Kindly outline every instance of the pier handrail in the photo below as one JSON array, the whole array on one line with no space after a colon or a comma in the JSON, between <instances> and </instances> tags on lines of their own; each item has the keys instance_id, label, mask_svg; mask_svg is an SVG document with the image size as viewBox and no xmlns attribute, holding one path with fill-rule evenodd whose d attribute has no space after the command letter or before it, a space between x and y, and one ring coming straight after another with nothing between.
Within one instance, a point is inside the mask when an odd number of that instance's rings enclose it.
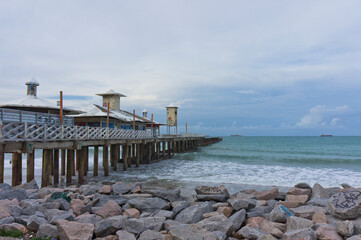
<instances>
[{"instance_id":1,"label":"pier handrail","mask_svg":"<svg viewBox=\"0 0 361 240\"><path fill-rule=\"evenodd\" d=\"M40 113L28 111L21 110L17 110L4 108L0 108L0 121L5 122L13 122L26 123L24 122L38 124L56 125L60 125L60 119L59 115L54 114ZM73 118L69 117L63 117L63 125L70 126L74 125L73 124Z\"/></svg>"},{"instance_id":2,"label":"pier handrail","mask_svg":"<svg viewBox=\"0 0 361 240\"><path fill-rule=\"evenodd\" d=\"M2 121L0 124L0 142L33 141L49 141L72 140L87 140L110 139L151 139L155 138L150 131L115 129L111 129L95 127L71 126L49 125L45 124L37 124L25 122L14 122Z\"/></svg>"}]
</instances>

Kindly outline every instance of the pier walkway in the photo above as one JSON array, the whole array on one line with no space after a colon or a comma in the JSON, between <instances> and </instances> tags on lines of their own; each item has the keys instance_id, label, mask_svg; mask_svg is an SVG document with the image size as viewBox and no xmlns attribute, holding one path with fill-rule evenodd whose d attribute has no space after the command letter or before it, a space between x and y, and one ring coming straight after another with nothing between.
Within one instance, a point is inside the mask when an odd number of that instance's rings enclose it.
<instances>
[{"instance_id":1,"label":"pier walkway","mask_svg":"<svg viewBox=\"0 0 361 240\"><path fill-rule=\"evenodd\" d=\"M148 164L155 160L170 158L176 153L180 153L190 151L202 146L221 141L221 138L207 138L203 135L188 134L184 135L168 135L156 136L150 131L129 130L78 126L71 125L70 119L66 120L69 124L60 125L56 117L48 114L30 116L15 110L7 110L8 112L1 111L0 120L0 183L4 182L4 153L12 153L12 186L22 185L22 156L26 153L26 183L34 180L34 169L35 149L42 149L42 171L41 186L58 185L60 176L65 176L67 184L73 184L73 176L77 176L77 183L82 185L89 170L89 147L94 148L93 171L92 176L98 176L98 169L99 147L103 150L102 157L104 176L108 176L110 168L114 171L118 171L118 163L122 163L122 171L133 166L137 167L141 164Z\"/></svg>"}]
</instances>

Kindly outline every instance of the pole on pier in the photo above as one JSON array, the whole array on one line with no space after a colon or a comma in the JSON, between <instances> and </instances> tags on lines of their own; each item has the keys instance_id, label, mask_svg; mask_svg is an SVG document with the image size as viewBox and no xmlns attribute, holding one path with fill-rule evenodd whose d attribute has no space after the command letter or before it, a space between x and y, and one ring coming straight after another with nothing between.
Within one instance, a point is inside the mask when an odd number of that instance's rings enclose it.
<instances>
[{"instance_id":1,"label":"pole on pier","mask_svg":"<svg viewBox=\"0 0 361 240\"><path fill-rule=\"evenodd\" d=\"M94 146L94 156L93 171L93 176L98 176L98 154L99 148L98 146Z\"/></svg>"},{"instance_id":2,"label":"pole on pier","mask_svg":"<svg viewBox=\"0 0 361 240\"><path fill-rule=\"evenodd\" d=\"M135 110L133 110L133 132L135 132Z\"/></svg>"},{"instance_id":3,"label":"pole on pier","mask_svg":"<svg viewBox=\"0 0 361 240\"><path fill-rule=\"evenodd\" d=\"M66 182L67 184L71 184L72 182L73 171L74 165L73 166L74 158L74 149L67 149L67 156L66 161L67 159L66 168Z\"/></svg>"},{"instance_id":4,"label":"pole on pier","mask_svg":"<svg viewBox=\"0 0 361 240\"><path fill-rule=\"evenodd\" d=\"M27 182L29 182L33 180L34 178L34 160L35 156L34 155L34 151L31 153L27 153Z\"/></svg>"},{"instance_id":5,"label":"pole on pier","mask_svg":"<svg viewBox=\"0 0 361 240\"><path fill-rule=\"evenodd\" d=\"M153 133L153 114L151 114L151 132L152 136L154 136Z\"/></svg>"},{"instance_id":6,"label":"pole on pier","mask_svg":"<svg viewBox=\"0 0 361 240\"><path fill-rule=\"evenodd\" d=\"M64 92L60 91L60 124L61 128L63 124L63 93Z\"/></svg>"},{"instance_id":7,"label":"pole on pier","mask_svg":"<svg viewBox=\"0 0 361 240\"><path fill-rule=\"evenodd\" d=\"M122 155L123 167L123 171L126 171L128 167L127 156L127 144L122 144Z\"/></svg>"},{"instance_id":8,"label":"pole on pier","mask_svg":"<svg viewBox=\"0 0 361 240\"><path fill-rule=\"evenodd\" d=\"M0 155L0 183L3 183L4 179L4 156L5 156L3 152L1 152Z\"/></svg>"},{"instance_id":9,"label":"pole on pier","mask_svg":"<svg viewBox=\"0 0 361 240\"><path fill-rule=\"evenodd\" d=\"M53 185L58 185L59 183L59 149L54 149L53 162Z\"/></svg>"},{"instance_id":10,"label":"pole on pier","mask_svg":"<svg viewBox=\"0 0 361 240\"><path fill-rule=\"evenodd\" d=\"M187 135L187 121L186 123L186 137Z\"/></svg>"},{"instance_id":11,"label":"pole on pier","mask_svg":"<svg viewBox=\"0 0 361 240\"><path fill-rule=\"evenodd\" d=\"M63 149L61 151L61 164L60 168L61 176L64 176L65 174L65 167L66 155L66 151L67 150Z\"/></svg>"},{"instance_id":12,"label":"pole on pier","mask_svg":"<svg viewBox=\"0 0 361 240\"><path fill-rule=\"evenodd\" d=\"M109 124L109 107L110 103L108 101L107 106L107 116L106 127L108 130Z\"/></svg>"},{"instance_id":13,"label":"pole on pier","mask_svg":"<svg viewBox=\"0 0 361 240\"><path fill-rule=\"evenodd\" d=\"M103 164L104 172L104 176L109 176L109 159L108 161L109 157L108 148L106 145L103 145Z\"/></svg>"}]
</instances>

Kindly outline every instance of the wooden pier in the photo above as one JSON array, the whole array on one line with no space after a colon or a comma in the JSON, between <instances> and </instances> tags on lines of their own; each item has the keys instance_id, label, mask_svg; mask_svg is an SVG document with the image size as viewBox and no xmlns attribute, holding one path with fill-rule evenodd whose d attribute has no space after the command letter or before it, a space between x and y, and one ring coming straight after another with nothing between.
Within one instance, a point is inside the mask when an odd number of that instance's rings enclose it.
<instances>
[{"instance_id":1,"label":"wooden pier","mask_svg":"<svg viewBox=\"0 0 361 240\"><path fill-rule=\"evenodd\" d=\"M4 182L4 153L12 153L12 185L16 186L23 183L22 169L22 154L26 154L26 183L34 179L34 169L35 149L42 149L42 163L41 187L52 185L58 185L60 176L64 176L66 184L73 184L73 176L77 176L77 184L84 184L84 177L89 173L89 148L93 148L94 154L92 176L98 176L98 159L102 157L104 176L108 176L111 171L126 170L131 167L139 167L140 164L148 164L155 160L170 158L176 153L180 153L190 151L202 146L215 142L215 140L211 140L200 135L178 135L156 136L150 131L129 130L72 126L51 125L17 121L2 121L0 124L0 183ZM122 163L122 168L118 170L118 163ZM99 149L102 149L103 155L99 156Z\"/></svg>"}]
</instances>

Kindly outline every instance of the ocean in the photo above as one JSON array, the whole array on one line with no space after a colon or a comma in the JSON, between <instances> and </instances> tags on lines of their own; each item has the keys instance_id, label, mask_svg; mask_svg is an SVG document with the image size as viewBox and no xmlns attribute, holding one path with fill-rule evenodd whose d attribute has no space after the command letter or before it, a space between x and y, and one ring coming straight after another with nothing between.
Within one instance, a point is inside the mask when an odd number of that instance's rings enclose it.
<instances>
[{"instance_id":1,"label":"ocean","mask_svg":"<svg viewBox=\"0 0 361 240\"><path fill-rule=\"evenodd\" d=\"M97 180L107 180L114 181L123 180L132 182L137 181L152 185L167 186L178 186L185 188L203 184L216 185L224 184L234 191L247 188L266 189L272 186L277 186L283 188L291 187L300 182L305 182L311 185L318 183L325 187L337 187L343 182L355 187L361 187L361 137L244 137L224 137L222 142L199 148L198 150L181 154L176 154L173 158L156 162L148 165L142 165L138 168L133 167L124 172L120 170L116 172L110 171L111 177L98 177ZM41 152L36 151L36 179L40 185ZM7 154L5 164L5 180L9 182L11 174L10 155ZM92 150L90 147L89 160L91 170L93 158ZM23 156L23 171L25 176L26 157ZM100 175L102 175L101 166L101 157L99 157ZM117 169L123 169L121 163Z\"/></svg>"}]
</instances>

